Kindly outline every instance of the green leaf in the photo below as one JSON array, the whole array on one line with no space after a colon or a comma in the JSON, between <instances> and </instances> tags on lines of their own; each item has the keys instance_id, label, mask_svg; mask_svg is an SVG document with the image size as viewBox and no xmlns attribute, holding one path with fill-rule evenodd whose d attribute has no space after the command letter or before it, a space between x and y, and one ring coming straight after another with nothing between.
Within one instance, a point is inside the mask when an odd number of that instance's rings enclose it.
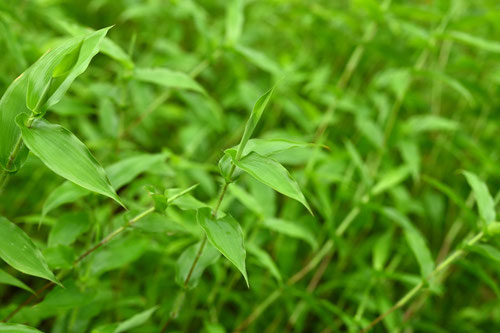
<instances>
[{"instance_id":1,"label":"green leaf","mask_svg":"<svg viewBox=\"0 0 500 333\"><path fill-rule=\"evenodd\" d=\"M274 90L274 87L273 87L258 99L254 106L249 118L247 121L244 132L239 145L236 156L236 158L238 161L241 157L249 140L253 133L271 97Z\"/></svg>"},{"instance_id":2,"label":"green leaf","mask_svg":"<svg viewBox=\"0 0 500 333\"><path fill-rule=\"evenodd\" d=\"M170 88L185 89L194 91L205 94L206 93L203 87L187 74L181 72L175 71L165 68L136 68L134 72L134 78L140 81L151 83L159 85Z\"/></svg>"},{"instance_id":3,"label":"green leaf","mask_svg":"<svg viewBox=\"0 0 500 333\"><path fill-rule=\"evenodd\" d=\"M263 250L253 243L249 243L247 246L248 253L254 256L262 266L268 269L270 273L274 276L279 283L283 282L282 281L282 277L280 272L278 268L271 257L267 252Z\"/></svg>"},{"instance_id":4,"label":"green leaf","mask_svg":"<svg viewBox=\"0 0 500 333\"><path fill-rule=\"evenodd\" d=\"M78 237L90 229L90 217L86 213L80 212L70 212L62 215L57 219L55 223L51 228L49 235L48 241L48 245L51 247L59 245L70 245L75 242Z\"/></svg>"},{"instance_id":5,"label":"green leaf","mask_svg":"<svg viewBox=\"0 0 500 333\"><path fill-rule=\"evenodd\" d=\"M500 262L500 251L496 248L490 245L484 244L477 244L475 245L467 247L472 251L482 255L483 256L491 260L493 260L497 262Z\"/></svg>"},{"instance_id":6,"label":"green leaf","mask_svg":"<svg viewBox=\"0 0 500 333\"><path fill-rule=\"evenodd\" d=\"M210 244L206 244L204 249L201 254L196 265L193 270L190 279L186 288L191 289L197 286L203 273L207 267L217 262L220 257L220 252ZM176 264L176 281L179 286L183 287L193 263L197 256L201 242L199 242L188 247L179 257Z\"/></svg>"},{"instance_id":7,"label":"green leaf","mask_svg":"<svg viewBox=\"0 0 500 333\"><path fill-rule=\"evenodd\" d=\"M217 249L243 274L248 287L249 285L245 264L246 252L244 245L244 236L241 227L237 221L229 215L223 217L216 220L212 218L210 208L203 208L198 210L197 219L198 222L205 232L209 241Z\"/></svg>"},{"instance_id":8,"label":"green leaf","mask_svg":"<svg viewBox=\"0 0 500 333\"><path fill-rule=\"evenodd\" d=\"M0 323L0 333L43 333L43 332L31 327L19 324L12 324Z\"/></svg>"},{"instance_id":9,"label":"green leaf","mask_svg":"<svg viewBox=\"0 0 500 333\"><path fill-rule=\"evenodd\" d=\"M300 224L289 221L273 218L268 219L264 220L263 225L267 228L278 232L288 236L306 241L315 251L318 247L317 239L309 229L304 226Z\"/></svg>"},{"instance_id":10,"label":"green leaf","mask_svg":"<svg viewBox=\"0 0 500 333\"><path fill-rule=\"evenodd\" d=\"M121 205L125 207L111 185L102 166L96 160L87 148L76 136L66 129L59 125L52 124L43 119L36 119L30 128L25 125L27 119L27 115L22 115L16 119L18 125L21 129L23 139L29 150L42 160L45 165L57 174L87 189L109 197L116 201Z\"/></svg>"},{"instance_id":11,"label":"green leaf","mask_svg":"<svg viewBox=\"0 0 500 333\"><path fill-rule=\"evenodd\" d=\"M235 149L229 149L225 152L231 157L234 164L264 184L285 195L302 203L308 210L312 214L313 214L308 204L297 183L283 166L276 161L253 152L239 160L237 158Z\"/></svg>"},{"instance_id":12,"label":"green leaf","mask_svg":"<svg viewBox=\"0 0 500 333\"><path fill-rule=\"evenodd\" d=\"M88 190L73 183L68 181L66 181L54 189L48 196L44 203L41 216L40 221L43 221L45 217L49 212L58 207L66 203L70 203L75 201L80 198L90 193Z\"/></svg>"},{"instance_id":13,"label":"green leaf","mask_svg":"<svg viewBox=\"0 0 500 333\"><path fill-rule=\"evenodd\" d=\"M248 155L251 152L255 152L259 154L264 156L268 156L295 148L310 147L314 147L318 145L310 143L297 142L289 140L279 139L250 139L247 143L242 154L242 156ZM238 150L239 149L239 145L237 145L231 148Z\"/></svg>"},{"instance_id":14,"label":"green leaf","mask_svg":"<svg viewBox=\"0 0 500 333\"><path fill-rule=\"evenodd\" d=\"M396 169L391 170L381 177L381 178L373 187L371 191L372 195L378 195L393 187L397 185L406 179L410 173L410 169L406 166L403 166Z\"/></svg>"},{"instance_id":15,"label":"green leaf","mask_svg":"<svg viewBox=\"0 0 500 333\"><path fill-rule=\"evenodd\" d=\"M231 46L236 44L241 34L244 21L244 12L243 14L244 5L243 0L230 0L226 8L226 28L225 33L226 43Z\"/></svg>"},{"instance_id":16,"label":"green leaf","mask_svg":"<svg viewBox=\"0 0 500 333\"><path fill-rule=\"evenodd\" d=\"M495 53L500 53L500 43L496 41L487 40L479 37L474 36L464 32L456 31L450 31L444 35L450 37L455 40L468 45L476 47L483 50Z\"/></svg>"},{"instance_id":17,"label":"green leaf","mask_svg":"<svg viewBox=\"0 0 500 333\"><path fill-rule=\"evenodd\" d=\"M453 131L458 129L459 125L457 122L441 117L433 115L416 115L407 120L404 125L404 129L408 132L413 133L417 133L427 131Z\"/></svg>"},{"instance_id":18,"label":"green leaf","mask_svg":"<svg viewBox=\"0 0 500 333\"><path fill-rule=\"evenodd\" d=\"M8 264L14 268L26 274L43 278L58 284L59 283L54 275L50 270L45 259L40 251L25 232L14 224L5 218L0 216L0 257Z\"/></svg>"},{"instance_id":19,"label":"green leaf","mask_svg":"<svg viewBox=\"0 0 500 333\"><path fill-rule=\"evenodd\" d=\"M4 170L11 172L15 172L20 169L28 154L28 149L23 145L16 159L12 161L9 159L16 146L16 144L20 139L21 133L15 122L15 118L20 114L30 114L31 112L26 105L26 95L28 70L15 80L9 87L0 100L0 164Z\"/></svg>"},{"instance_id":20,"label":"green leaf","mask_svg":"<svg viewBox=\"0 0 500 333\"><path fill-rule=\"evenodd\" d=\"M48 52L37 61L32 67L29 74L27 94L26 101L28 108L38 113L42 113L49 107L58 103L74 80L86 70L92 59L99 51L100 44L111 27L108 27L89 34L73 38L53 50Z\"/></svg>"},{"instance_id":21,"label":"green leaf","mask_svg":"<svg viewBox=\"0 0 500 333\"><path fill-rule=\"evenodd\" d=\"M265 53L249 47L241 45L236 45L234 49L240 54L244 56L246 59L259 68L271 74L278 76L282 74L282 70L278 63L277 63L266 55Z\"/></svg>"},{"instance_id":22,"label":"green leaf","mask_svg":"<svg viewBox=\"0 0 500 333\"><path fill-rule=\"evenodd\" d=\"M147 322L155 311L159 308L156 306L135 315L127 320L122 322L118 326L114 331L114 333L119 333L124 332L139 326Z\"/></svg>"},{"instance_id":23,"label":"green leaf","mask_svg":"<svg viewBox=\"0 0 500 333\"><path fill-rule=\"evenodd\" d=\"M463 173L473 191L479 211L479 214L482 220L487 224L493 223L496 219L495 203L493 199L489 192L487 185L482 181L480 180L478 176L471 172L463 171Z\"/></svg>"},{"instance_id":24,"label":"green leaf","mask_svg":"<svg viewBox=\"0 0 500 333\"><path fill-rule=\"evenodd\" d=\"M36 293L31 289L31 288L21 281L3 270L0 269L0 284L5 284L17 287L25 290L34 294Z\"/></svg>"}]
</instances>

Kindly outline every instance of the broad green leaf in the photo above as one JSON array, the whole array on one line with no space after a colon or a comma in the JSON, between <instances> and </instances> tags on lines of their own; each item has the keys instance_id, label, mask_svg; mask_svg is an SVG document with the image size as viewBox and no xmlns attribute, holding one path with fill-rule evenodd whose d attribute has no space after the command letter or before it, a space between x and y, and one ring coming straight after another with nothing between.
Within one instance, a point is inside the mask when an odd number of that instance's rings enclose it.
<instances>
[{"instance_id":1,"label":"broad green leaf","mask_svg":"<svg viewBox=\"0 0 500 333\"><path fill-rule=\"evenodd\" d=\"M244 133L242 137L237 151L236 158L238 160L240 159L244 151L247 144L253 133L271 97L274 90L274 87L268 91L258 99L254 106L249 118L247 121L245 128Z\"/></svg>"},{"instance_id":2,"label":"broad green leaf","mask_svg":"<svg viewBox=\"0 0 500 333\"><path fill-rule=\"evenodd\" d=\"M282 281L282 277L280 272L278 268L271 257L267 252L263 250L253 243L249 243L247 246L248 253L252 255L257 259L261 266L268 269L269 271L277 280L280 284Z\"/></svg>"},{"instance_id":3,"label":"broad green leaf","mask_svg":"<svg viewBox=\"0 0 500 333\"><path fill-rule=\"evenodd\" d=\"M232 0L228 2L226 9L226 28L225 33L226 43L230 45L235 45L240 37L242 31L244 20L244 12L243 14L244 5L243 0Z\"/></svg>"},{"instance_id":4,"label":"broad green leaf","mask_svg":"<svg viewBox=\"0 0 500 333\"><path fill-rule=\"evenodd\" d=\"M185 89L194 91L202 93L206 93L203 87L187 74L181 72L175 71L165 68L136 68L134 72L134 78L140 81L151 83L159 85L170 88Z\"/></svg>"},{"instance_id":5,"label":"broad green leaf","mask_svg":"<svg viewBox=\"0 0 500 333\"><path fill-rule=\"evenodd\" d=\"M298 223L293 222L275 218L264 219L263 225L267 228L291 237L303 240L307 242L312 248L314 250L318 249L318 244L315 236L309 229L302 225Z\"/></svg>"},{"instance_id":6,"label":"broad green leaf","mask_svg":"<svg viewBox=\"0 0 500 333\"><path fill-rule=\"evenodd\" d=\"M0 269L0 284L5 284L17 287L25 290L34 294L35 293L31 288L21 281L13 276L4 271L5 270Z\"/></svg>"},{"instance_id":7,"label":"broad green leaf","mask_svg":"<svg viewBox=\"0 0 500 333\"><path fill-rule=\"evenodd\" d=\"M197 286L203 273L207 267L217 262L220 257L220 252L209 243L207 243L199 258L197 263L192 272L187 288L191 289ZM199 250L201 243L201 241L188 247L179 257L176 263L176 282L182 287L183 287Z\"/></svg>"},{"instance_id":8,"label":"broad green leaf","mask_svg":"<svg viewBox=\"0 0 500 333\"><path fill-rule=\"evenodd\" d=\"M296 181L291 176L287 170L281 164L276 161L253 152L239 160L237 158L235 149L230 149L225 151L232 159L234 164L249 174L256 179L277 191L285 195L302 203L309 211L312 215L312 212Z\"/></svg>"},{"instance_id":9,"label":"broad green leaf","mask_svg":"<svg viewBox=\"0 0 500 333\"><path fill-rule=\"evenodd\" d=\"M28 80L28 70L16 79L9 87L0 100L0 164L3 169L11 172L15 172L20 169L28 154L28 149L23 145L16 159L12 161L9 159L21 137L21 132L15 122L15 118L21 113L28 114L32 112L26 107L26 92Z\"/></svg>"},{"instance_id":10,"label":"broad green leaf","mask_svg":"<svg viewBox=\"0 0 500 333\"><path fill-rule=\"evenodd\" d=\"M114 331L114 333L119 333L124 332L137 327L147 322L155 311L159 308L156 306L137 314L125 321L119 324L117 328Z\"/></svg>"},{"instance_id":11,"label":"broad green leaf","mask_svg":"<svg viewBox=\"0 0 500 333\"><path fill-rule=\"evenodd\" d=\"M487 224L494 222L496 218L495 204L486 184L480 180L478 176L471 172L463 171L464 176L466 177L467 181L472 189L478 206L479 214L482 220Z\"/></svg>"},{"instance_id":12,"label":"broad green leaf","mask_svg":"<svg viewBox=\"0 0 500 333\"><path fill-rule=\"evenodd\" d=\"M373 187L371 191L372 195L378 195L391 188L397 185L406 179L410 173L410 169L406 166L403 166L396 169L390 171L385 174L381 178Z\"/></svg>"},{"instance_id":13,"label":"broad green leaf","mask_svg":"<svg viewBox=\"0 0 500 333\"><path fill-rule=\"evenodd\" d=\"M236 184L232 184L229 188L229 192L234 196L244 205L249 209L254 212L259 216L263 216L264 214L263 208L262 208L260 204L252 195Z\"/></svg>"},{"instance_id":14,"label":"broad green leaf","mask_svg":"<svg viewBox=\"0 0 500 333\"><path fill-rule=\"evenodd\" d=\"M445 34L445 36L448 36L457 41L487 51L495 53L500 53L500 43L496 41L489 40L474 36L470 34L464 32L456 31L450 31Z\"/></svg>"},{"instance_id":15,"label":"broad green leaf","mask_svg":"<svg viewBox=\"0 0 500 333\"><path fill-rule=\"evenodd\" d=\"M0 333L43 333L43 332L31 327L24 325L18 324L14 324L0 323Z\"/></svg>"},{"instance_id":16,"label":"broad green leaf","mask_svg":"<svg viewBox=\"0 0 500 333\"><path fill-rule=\"evenodd\" d=\"M241 227L237 221L229 215L223 217L218 219L212 219L210 208L203 208L198 210L197 219L198 222L205 232L209 241L216 248L243 274L248 287L249 285L245 264L246 252L244 242L244 236Z\"/></svg>"},{"instance_id":17,"label":"broad green leaf","mask_svg":"<svg viewBox=\"0 0 500 333\"><path fill-rule=\"evenodd\" d=\"M21 128L23 140L31 152L32 152L49 168L57 174L87 189L107 196L115 200L121 205L125 207L111 185L102 166L96 160L87 148L76 136L66 129L59 125L52 124L43 119L36 119L30 128L25 125L27 117L26 115L21 115L25 117L16 118L17 124Z\"/></svg>"},{"instance_id":18,"label":"broad green leaf","mask_svg":"<svg viewBox=\"0 0 500 333\"><path fill-rule=\"evenodd\" d=\"M58 284L59 283L54 275L50 270L42 254L40 251L25 232L14 224L5 218L0 216L0 258L14 268L26 274L43 278Z\"/></svg>"}]
</instances>

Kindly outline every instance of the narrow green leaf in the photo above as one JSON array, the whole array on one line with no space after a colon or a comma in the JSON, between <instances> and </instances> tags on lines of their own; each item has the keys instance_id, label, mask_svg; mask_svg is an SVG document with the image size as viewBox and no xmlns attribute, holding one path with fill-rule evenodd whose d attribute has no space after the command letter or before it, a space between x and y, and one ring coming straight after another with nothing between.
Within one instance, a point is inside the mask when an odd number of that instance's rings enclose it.
<instances>
[{"instance_id":1,"label":"narrow green leaf","mask_svg":"<svg viewBox=\"0 0 500 333\"><path fill-rule=\"evenodd\" d=\"M408 132L413 133L417 133L427 131L453 131L458 129L459 125L457 122L441 117L433 115L416 115L407 120L404 124L404 129Z\"/></svg>"},{"instance_id":2,"label":"narrow green leaf","mask_svg":"<svg viewBox=\"0 0 500 333\"><path fill-rule=\"evenodd\" d=\"M233 163L256 179L277 191L285 195L302 203L308 210L312 214L313 214L304 196L301 191L299 186L286 169L281 164L274 160L263 156L257 153L253 152L239 160L237 160L235 149L229 149L225 151L232 159Z\"/></svg>"},{"instance_id":3,"label":"narrow green leaf","mask_svg":"<svg viewBox=\"0 0 500 333\"><path fill-rule=\"evenodd\" d=\"M295 148L308 147L314 147L318 145L310 143L297 142L288 140L280 139L249 139L247 143L241 156L245 156L252 151L264 156L268 156ZM235 145L237 146L231 147L237 150L239 149L239 145Z\"/></svg>"},{"instance_id":4,"label":"narrow green leaf","mask_svg":"<svg viewBox=\"0 0 500 333\"><path fill-rule=\"evenodd\" d=\"M282 74L282 70L278 63L277 63L266 55L265 53L249 47L241 45L236 45L234 49L240 54L244 56L247 60L259 68L273 75L278 76Z\"/></svg>"},{"instance_id":5,"label":"narrow green leaf","mask_svg":"<svg viewBox=\"0 0 500 333\"><path fill-rule=\"evenodd\" d=\"M206 93L203 87L187 74L181 72L175 71L165 68L136 68L134 72L134 78L140 81L151 83L159 85L170 88L185 89L194 91L202 93Z\"/></svg>"},{"instance_id":6,"label":"narrow green leaf","mask_svg":"<svg viewBox=\"0 0 500 333\"><path fill-rule=\"evenodd\" d=\"M3 270L0 269L0 284L5 284L17 287L25 290L34 294L36 293L31 289L31 288L21 281Z\"/></svg>"},{"instance_id":7,"label":"narrow green leaf","mask_svg":"<svg viewBox=\"0 0 500 333\"><path fill-rule=\"evenodd\" d=\"M50 270L42 254L24 231L5 218L0 216L0 257L8 264L14 268L26 274L43 278L58 284L59 283L54 275Z\"/></svg>"},{"instance_id":8,"label":"narrow green leaf","mask_svg":"<svg viewBox=\"0 0 500 333\"><path fill-rule=\"evenodd\" d=\"M124 332L137 327L147 322L155 311L159 308L156 306L137 314L125 321L119 324L117 328L114 331L114 333L119 333Z\"/></svg>"},{"instance_id":9,"label":"narrow green leaf","mask_svg":"<svg viewBox=\"0 0 500 333\"><path fill-rule=\"evenodd\" d=\"M0 323L0 333L43 333L43 332L31 327L25 325L17 324L12 324Z\"/></svg>"},{"instance_id":10,"label":"narrow green leaf","mask_svg":"<svg viewBox=\"0 0 500 333\"><path fill-rule=\"evenodd\" d=\"M240 159L250 138L252 135L271 97L274 90L274 87L273 87L258 99L254 106L254 107L246 124L243 136L242 137L237 151L236 158L238 160Z\"/></svg>"},{"instance_id":11,"label":"narrow green leaf","mask_svg":"<svg viewBox=\"0 0 500 333\"><path fill-rule=\"evenodd\" d=\"M497 262L500 262L500 251L496 248L490 245L486 244L478 244L468 247L471 251L475 252L491 260L493 260Z\"/></svg>"},{"instance_id":12,"label":"narrow green leaf","mask_svg":"<svg viewBox=\"0 0 500 333\"><path fill-rule=\"evenodd\" d=\"M272 218L264 220L263 225L267 228L278 232L291 237L303 240L311 246L313 250L317 250L318 246L317 240L313 233L307 228L299 223L295 223L291 221L287 221L282 219Z\"/></svg>"},{"instance_id":13,"label":"narrow green leaf","mask_svg":"<svg viewBox=\"0 0 500 333\"><path fill-rule=\"evenodd\" d=\"M479 211L479 214L482 220L487 224L494 222L496 218L495 204L486 184L480 180L478 176L471 172L463 171L463 173L473 191Z\"/></svg>"},{"instance_id":14,"label":"narrow green leaf","mask_svg":"<svg viewBox=\"0 0 500 333\"><path fill-rule=\"evenodd\" d=\"M42 160L45 165L57 174L87 189L107 196L115 200L121 205L125 207L111 185L102 166L98 163L87 148L76 136L66 129L59 125L52 124L43 119L36 119L30 128L25 125L27 119L27 115L22 115L16 119L18 125L21 129L24 142L33 153Z\"/></svg>"},{"instance_id":15,"label":"narrow green leaf","mask_svg":"<svg viewBox=\"0 0 500 333\"><path fill-rule=\"evenodd\" d=\"M197 219L198 222L205 232L209 241L216 248L243 274L248 287L249 285L245 264L246 252L244 242L244 236L241 227L237 221L229 215L223 217L215 220L211 216L211 210L208 208L203 208L198 210Z\"/></svg>"},{"instance_id":16,"label":"narrow green leaf","mask_svg":"<svg viewBox=\"0 0 500 333\"><path fill-rule=\"evenodd\" d=\"M192 272L187 288L191 289L197 286L203 273L207 267L217 262L220 257L220 252L210 244L206 244L206 245L199 258L197 263ZM179 286L183 287L193 263L197 256L201 242L199 242L188 247L179 257L176 264L176 281Z\"/></svg>"},{"instance_id":17,"label":"narrow green leaf","mask_svg":"<svg viewBox=\"0 0 500 333\"><path fill-rule=\"evenodd\" d=\"M479 37L474 36L464 32L456 31L450 31L445 34L445 36L448 36L455 40L468 45L476 47L483 50L495 53L500 53L500 43L496 41L487 40Z\"/></svg>"}]
</instances>

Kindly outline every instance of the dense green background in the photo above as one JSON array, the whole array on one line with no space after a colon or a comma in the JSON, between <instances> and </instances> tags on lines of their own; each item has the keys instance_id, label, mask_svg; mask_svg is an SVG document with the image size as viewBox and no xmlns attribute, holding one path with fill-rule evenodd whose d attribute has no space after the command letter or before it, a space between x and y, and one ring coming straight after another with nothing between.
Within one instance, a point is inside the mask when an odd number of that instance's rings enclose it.
<instances>
[{"instance_id":1,"label":"dense green background","mask_svg":"<svg viewBox=\"0 0 500 333\"><path fill-rule=\"evenodd\" d=\"M167 331L230 332L239 327L251 332L321 332L358 331L393 305L455 249L481 228L473 194L460 170L472 171L487 183L495 202L500 201L500 138L499 88L500 80L500 2L493 0L393 0L313 1L301 0L243 1L240 8L237 2L217 0L100 0L78 1L48 0L4 0L0 2L0 92L50 48L69 36L72 24L96 29L114 25L107 36L129 54L133 63L119 62L99 53L84 74L77 79L61 102L48 112L46 118L69 129L79 137L105 167L139 153L166 154L118 191L131 211L126 213L117 203L96 193L49 211L41 226L37 227L46 197L64 181L33 156L10 180L0 198L0 213L23 228L36 242L54 270L71 267L74 259L152 202L147 189L184 188L199 183L192 195L214 207L221 182L217 164L225 149L239 143L249 113L258 97L277 83L276 90L254 136L317 143L316 147L298 147L273 156L288 168L301 187L314 212L313 218L301 204L278 194L244 174L231 186L220 208L242 224L248 246L267 252L246 251L250 289L238 271L223 257L207 268L195 288L183 293L175 278L177 261L185 249L202 238L193 210L169 208L166 216L156 215L145 219L84 260L59 286L14 316L10 322L27 324L46 332L114 332L110 324L122 322L147 309L158 307L147 321L130 332L159 332L182 294L186 296L176 318L171 319ZM499 253L491 250L489 259L474 252L458 260L406 305L375 327L375 332L500 332ZM134 68L163 67L191 74L208 94L168 88L136 80ZM5 317L31 294L13 286L0 285L0 317ZM45 281L22 274L1 263L1 267L37 290ZM298 279L288 280L309 264L312 269ZM415 247L405 230L421 236ZM416 259L428 248L432 257L422 262ZM488 243L498 249L499 241L489 236ZM289 223L284 227L271 218L278 218Z\"/></svg>"}]
</instances>

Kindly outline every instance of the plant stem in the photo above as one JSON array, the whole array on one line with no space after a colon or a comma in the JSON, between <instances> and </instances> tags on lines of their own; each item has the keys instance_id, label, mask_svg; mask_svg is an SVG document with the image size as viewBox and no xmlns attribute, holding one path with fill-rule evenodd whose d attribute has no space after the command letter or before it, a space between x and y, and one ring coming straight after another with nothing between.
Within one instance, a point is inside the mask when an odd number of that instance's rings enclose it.
<instances>
[{"instance_id":1,"label":"plant stem","mask_svg":"<svg viewBox=\"0 0 500 333\"><path fill-rule=\"evenodd\" d=\"M409 291L394 305L388 310L384 313L379 316L374 320L366 327L359 333L365 333L369 332L372 328L389 315L395 311L402 307L416 295L424 286L430 279L445 269L449 266L455 261L462 256L466 254L466 252L463 248L456 251L440 264L429 274L429 276L419 283L413 288ZM480 232L470 240L466 243L466 247L471 246L478 242L483 236L483 232Z\"/></svg>"}]
</instances>

